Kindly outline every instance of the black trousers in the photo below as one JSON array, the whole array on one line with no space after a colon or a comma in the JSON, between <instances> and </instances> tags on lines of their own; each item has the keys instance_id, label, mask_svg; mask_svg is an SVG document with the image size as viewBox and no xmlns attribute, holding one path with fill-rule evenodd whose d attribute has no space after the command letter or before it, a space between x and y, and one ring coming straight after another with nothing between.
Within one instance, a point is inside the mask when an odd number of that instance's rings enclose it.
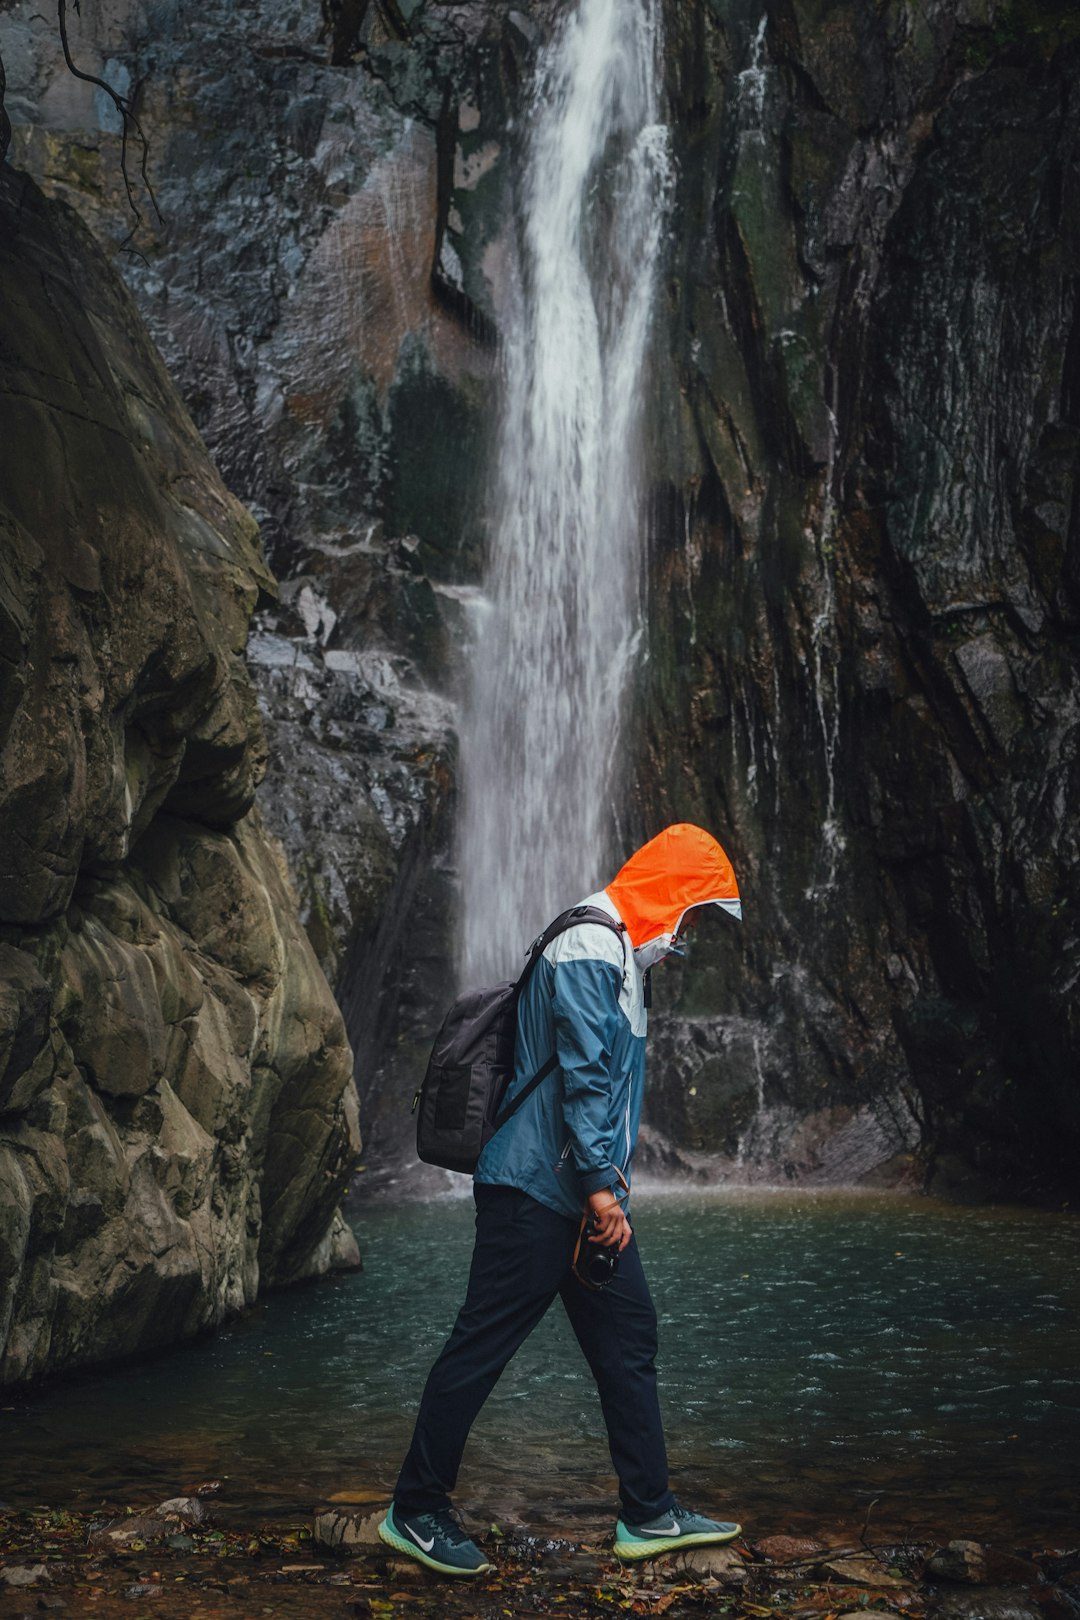
<instances>
[{"instance_id":1,"label":"black trousers","mask_svg":"<svg viewBox=\"0 0 1080 1620\"><path fill-rule=\"evenodd\" d=\"M634 1238L621 1255L617 1277L602 1291L589 1291L570 1272L578 1225L514 1188L476 1184L476 1241L465 1303L427 1381L410 1446L395 1489L394 1500L404 1513L434 1512L448 1506L472 1423L507 1364L558 1294L597 1384L626 1522L640 1524L669 1509L675 1499L668 1485L666 1452L656 1386L657 1320Z\"/></svg>"}]
</instances>

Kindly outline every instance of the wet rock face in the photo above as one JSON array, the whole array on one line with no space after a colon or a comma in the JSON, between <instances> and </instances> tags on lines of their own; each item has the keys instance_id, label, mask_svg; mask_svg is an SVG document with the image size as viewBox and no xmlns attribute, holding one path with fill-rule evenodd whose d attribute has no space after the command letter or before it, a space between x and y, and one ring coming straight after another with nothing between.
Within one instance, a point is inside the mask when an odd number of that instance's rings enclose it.
<instances>
[{"instance_id":1,"label":"wet rock face","mask_svg":"<svg viewBox=\"0 0 1080 1620\"><path fill-rule=\"evenodd\" d=\"M664 49L679 184L652 376L649 645L627 727L628 845L673 818L703 821L729 846L744 887L747 922L702 927L687 962L656 974L650 1111L655 1162L699 1174L819 1180L921 1177L929 1148L942 1165L973 1162L979 1187L1036 1192L1068 1179L1080 1129L1076 1108L1077 595L1077 25L1068 5L969 0L875 13L858 2L672 0ZM265 813L286 847L306 927L345 1007L375 1153L408 1141L407 1106L452 976L454 721L486 533L485 492L496 378L493 360L516 229L506 163L531 50L553 21L551 5L336 6L249 7L217 0L198 19L157 12L151 32L125 0L79 24L85 62L137 81L166 222L124 271L228 483L258 511L284 590L259 616L249 655L271 747ZM117 240L126 232L109 111L57 71L55 44L30 4L13 5L5 38L14 156Z\"/></svg>"},{"instance_id":2,"label":"wet rock face","mask_svg":"<svg viewBox=\"0 0 1080 1620\"><path fill-rule=\"evenodd\" d=\"M346 1013L372 1146L410 1139L416 1057L452 987L454 722L483 537L487 442L494 383L493 333L500 268L497 237L507 224L492 128L506 126L508 91L529 38L523 17L510 25L501 6L411 7L403 34L387 26L383 8L345 8L327 37L319 5L204 7L195 32L180 14L156 13L149 32L141 13L120 0L70 22L76 57L114 82L141 83L139 116L152 137L149 165L165 221L147 215L135 238L147 256L117 261L227 482L255 511L282 589L277 603L264 599L254 621L248 660L269 745L261 807L285 849L304 925ZM119 176L118 128L97 94L65 74L53 34L27 6L15 5L4 35L15 133L12 157L80 210L102 237L118 243L130 229Z\"/></svg>"},{"instance_id":3,"label":"wet rock face","mask_svg":"<svg viewBox=\"0 0 1080 1620\"><path fill-rule=\"evenodd\" d=\"M430 1027L453 982L451 855L454 727L469 609L485 535L484 488L494 369L492 330L497 258L483 262L488 240L505 226L489 128L478 129L478 82L504 124L508 66L502 58L503 7L486 5L406 7L408 26L396 30L385 7L333 8L329 35L317 2L239 8L225 0L201 9L197 30L182 13L157 12L149 31L140 11L120 0L71 26L86 65L141 83L140 118L151 135L150 169L165 219L138 232L147 263L128 257L121 266L175 380L229 486L252 507L283 591L257 613L248 656L270 749L261 806L286 851L306 930L346 1012L374 1148L385 1120L406 1131L415 1075L378 1073L400 1032ZM117 133L87 87L73 86L30 6L16 6L7 42L17 161L77 206L103 236L118 241L130 229L119 187ZM462 242L466 219L484 223Z\"/></svg>"},{"instance_id":4,"label":"wet rock face","mask_svg":"<svg viewBox=\"0 0 1080 1620\"><path fill-rule=\"evenodd\" d=\"M3 657L0 686L0 1382L140 1350L209 1326L254 1298L260 1285L316 1273L356 1251L335 1209L359 1144L350 1054L340 1016L299 922L280 853L251 804L265 765L265 741L242 652L258 591L272 588L251 518L220 482L150 343L130 299L76 217L8 169L0 177L3 390L0 396Z\"/></svg>"},{"instance_id":5,"label":"wet rock face","mask_svg":"<svg viewBox=\"0 0 1080 1620\"><path fill-rule=\"evenodd\" d=\"M812 1117L863 1118L899 1158L918 1143L966 1154L999 1190L1067 1184L1080 1126L1071 1074L1075 1072L1077 747L1076 306L1080 38L1067 10L931 5L894 30L859 6L795 2L763 17L758 6L668 8L671 87L682 150L669 313L674 353L658 379L657 434L667 471L653 510L652 668L643 701L650 716L636 780L644 827L680 811L726 831L748 900L743 934L700 931L680 983L657 975L657 1003L676 1008L662 1124L685 1147L723 1146L748 1170L814 1171L805 1130Z\"/></svg>"}]
</instances>

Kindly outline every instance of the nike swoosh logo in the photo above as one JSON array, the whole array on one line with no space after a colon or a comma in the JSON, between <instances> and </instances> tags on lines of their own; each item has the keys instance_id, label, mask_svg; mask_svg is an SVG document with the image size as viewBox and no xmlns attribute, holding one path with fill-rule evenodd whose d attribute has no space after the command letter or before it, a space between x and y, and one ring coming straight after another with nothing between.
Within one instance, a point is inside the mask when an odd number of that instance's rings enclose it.
<instances>
[{"instance_id":1,"label":"nike swoosh logo","mask_svg":"<svg viewBox=\"0 0 1080 1620\"><path fill-rule=\"evenodd\" d=\"M435 1539L434 1535L430 1540L424 1541L418 1533L406 1524L404 1527L408 1533L421 1549L426 1552L430 1552L433 1548Z\"/></svg>"},{"instance_id":2,"label":"nike swoosh logo","mask_svg":"<svg viewBox=\"0 0 1080 1620\"><path fill-rule=\"evenodd\" d=\"M679 1523L673 1519L670 1526L657 1528L640 1527L638 1533L641 1534L658 1536L675 1534L676 1535L681 1534L681 1527Z\"/></svg>"}]
</instances>

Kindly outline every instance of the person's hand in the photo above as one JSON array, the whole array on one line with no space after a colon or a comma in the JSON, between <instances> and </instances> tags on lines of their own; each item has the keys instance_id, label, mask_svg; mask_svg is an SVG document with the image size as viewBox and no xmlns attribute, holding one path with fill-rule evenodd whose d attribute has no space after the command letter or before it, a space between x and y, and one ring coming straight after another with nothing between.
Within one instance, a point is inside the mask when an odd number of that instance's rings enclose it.
<instances>
[{"instance_id":1,"label":"person's hand","mask_svg":"<svg viewBox=\"0 0 1080 1620\"><path fill-rule=\"evenodd\" d=\"M605 1247L617 1246L620 1253L626 1246L632 1235L632 1230L627 1220L622 1207L611 1189L603 1189L588 1195L587 1206L593 1217L594 1230L589 1234L589 1241Z\"/></svg>"}]
</instances>

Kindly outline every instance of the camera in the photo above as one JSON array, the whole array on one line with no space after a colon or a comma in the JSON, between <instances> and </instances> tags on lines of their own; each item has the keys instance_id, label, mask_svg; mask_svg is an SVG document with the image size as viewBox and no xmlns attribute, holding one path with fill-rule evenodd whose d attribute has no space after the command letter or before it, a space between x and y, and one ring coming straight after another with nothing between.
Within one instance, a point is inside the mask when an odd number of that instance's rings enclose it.
<instances>
[{"instance_id":1,"label":"camera","mask_svg":"<svg viewBox=\"0 0 1080 1620\"><path fill-rule=\"evenodd\" d=\"M592 1289L601 1289L607 1286L617 1273L619 1262L619 1250L617 1245L602 1247L587 1241L596 1230L595 1217L590 1217L585 1229L584 1238L574 1268L579 1280Z\"/></svg>"}]
</instances>

